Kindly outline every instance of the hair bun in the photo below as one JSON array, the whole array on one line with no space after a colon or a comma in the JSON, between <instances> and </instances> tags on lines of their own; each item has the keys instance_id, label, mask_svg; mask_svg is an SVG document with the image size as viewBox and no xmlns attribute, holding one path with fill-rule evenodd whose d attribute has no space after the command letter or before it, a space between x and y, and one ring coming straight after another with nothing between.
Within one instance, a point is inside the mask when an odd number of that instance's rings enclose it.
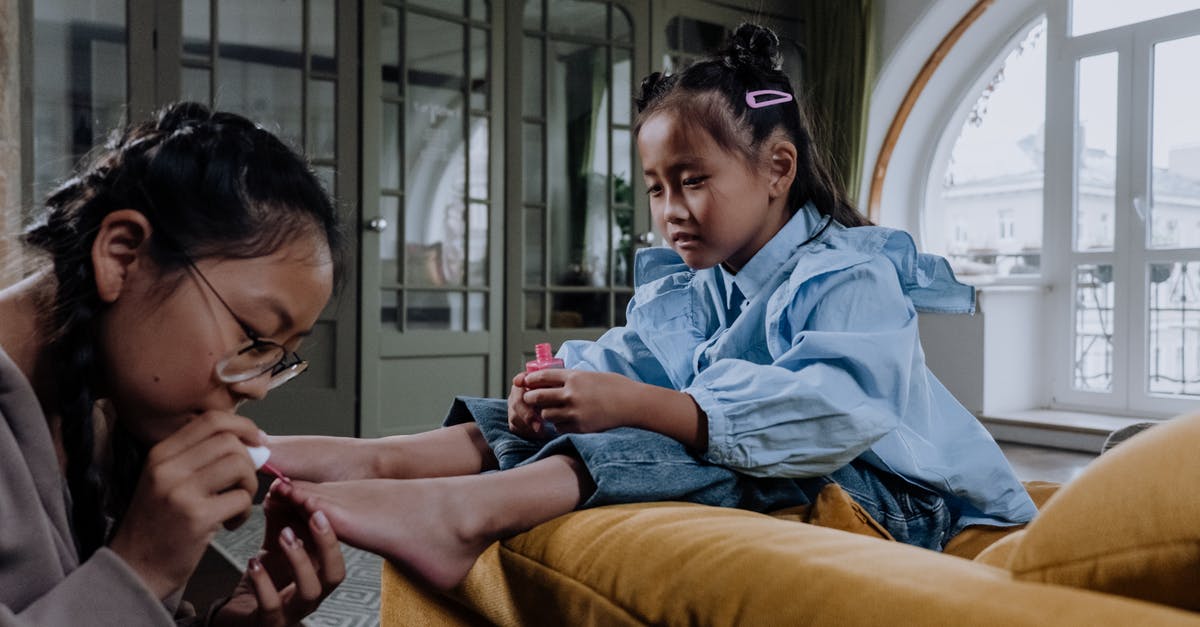
<instances>
[{"instance_id":1,"label":"hair bun","mask_svg":"<svg viewBox=\"0 0 1200 627\"><path fill-rule=\"evenodd\" d=\"M635 98L636 109L639 113L645 109L647 105L656 100L668 91L676 81L675 75L667 75L660 72L653 72L641 81L640 90L640 95Z\"/></svg>"},{"instance_id":2,"label":"hair bun","mask_svg":"<svg viewBox=\"0 0 1200 627\"><path fill-rule=\"evenodd\" d=\"M731 37L728 46L722 53L730 67L749 66L764 72L771 72L779 70L781 64L780 41L777 35L769 28L748 22L740 24Z\"/></svg>"},{"instance_id":3,"label":"hair bun","mask_svg":"<svg viewBox=\"0 0 1200 627\"><path fill-rule=\"evenodd\" d=\"M184 128L194 127L209 121L213 116L211 110L203 104L192 102L181 102L170 105L159 114L156 129L163 132L171 133Z\"/></svg>"}]
</instances>

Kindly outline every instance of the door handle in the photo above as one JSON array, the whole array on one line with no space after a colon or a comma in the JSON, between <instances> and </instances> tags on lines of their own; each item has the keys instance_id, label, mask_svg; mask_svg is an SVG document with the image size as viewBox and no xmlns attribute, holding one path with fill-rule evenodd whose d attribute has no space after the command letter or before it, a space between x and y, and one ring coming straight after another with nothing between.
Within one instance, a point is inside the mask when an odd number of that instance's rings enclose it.
<instances>
[{"instance_id":1,"label":"door handle","mask_svg":"<svg viewBox=\"0 0 1200 627\"><path fill-rule=\"evenodd\" d=\"M380 233L387 229L388 225L388 221L384 218L380 216L376 216L368 221L366 224L367 231L368 230Z\"/></svg>"},{"instance_id":2,"label":"door handle","mask_svg":"<svg viewBox=\"0 0 1200 627\"><path fill-rule=\"evenodd\" d=\"M649 247L654 245L654 232L649 231L638 234L634 239L634 244L635 248L642 248Z\"/></svg>"}]
</instances>

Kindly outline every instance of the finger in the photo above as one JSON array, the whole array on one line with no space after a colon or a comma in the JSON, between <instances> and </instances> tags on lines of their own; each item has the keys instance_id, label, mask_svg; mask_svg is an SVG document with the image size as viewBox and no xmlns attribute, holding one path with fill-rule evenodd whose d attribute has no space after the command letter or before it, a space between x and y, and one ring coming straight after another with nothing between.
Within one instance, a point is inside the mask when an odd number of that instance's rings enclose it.
<instances>
[{"instance_id":1,"label":"finger","mask_svg":"<svg viewBox=\"0 0 1200 627\"><path fill-rule=\"evenodd\" d=\"M296 586L296 593L289 601L289 605L293 605L299 602L302 607L295 607L289 608L307 614L309 608L315 605L322 595L322 586L311 558L305 549L303 542L291 527L285 527L279 537L281 546L292 568L294 582Z\"/></svg>"},{"instance_id":2,"label":"finger","mask_svg":"<svg viewBox=\"0 0 1200 627\"><path fill-rule=\"evenodd\" d=\"M218 526L228 520L243 516L248 516L253 505L252 494L242 490L232 490L213 496L203 502L204 511L207 516L203 521L210 528L212 533L216 532Z\"/></svg>"},{"instance_id":3,"label":"finger","mask_svg":"<svg viewBox=\"0 0 1200 627\"><path fill-rule=\"evenodd\" d=\"M194 475L202 488L209 493L218 493L233 489L241 488L252 496L258 492L258 482L253 464L243 447L241 450L235 449L227 454L212 460L195 471Z\"/></svg>"},{"instance_id":4,"label":"finger","mask_svg":"<svg viewBox=\"0 0 1200 627\"><path fill-rule=\"evenodd\" d=\"M285 624L280 596L266 570L257 557L251 557L248 563L247 574L252 586L257 600L259 617L259 623L269 625Z\"/></svg>"},{"instance_id":5,"label":"finger","mask_svg":"<svg viewBox=\"0 0 1200 627\"><path fill-rule=\"evenodd\" d=\"M531 389L525 392L522 398L523 402L532 407L537 407L543 409L550 407L560 406L566 403L568 394L563 387L553 387L551 388Z\"/></svg>"},{"instance_id":6,"label":"finger","mask_svg":"<svg viewBox=\"0 0 1200 627\"><path fill-rule=\"evenodd\" d=\"M318 510L309 518L309 526L319 567L320 580L326 594L342 582L346 575L344 558L341 551L337 537L327 517L322 510Z\"/></svg>"},{"instance_id":7,"label":"finger","mask_svg":"<svg viewBox=\"0 0 1200 627\"><path fill-rule=\"evenodd\" d=\"M174 457L194 447L218 432L226 431L232 433L240 440L249 445L261 445L265 440L255 423L247 418L230 413L210 411L196 417L152 449L147 460L148 464L158 463Z\"/></svg>"},{"instance_id":8,"label":"finger","mask_svg":"<svg viewBox=\"0 0 1200 627\"><path fill-rule=\"evenodd\" d=\"M534 388L557 387L562 386L571 374L571 371L565 369L553 368L549 369L541 370L530 373L526 373L524 380L524 387L529 388Z\"/></svg>"},{"instance_id":9,"label":"finger","mask_svg":"<svg viewBox=\"0 0 1200 627\"><path fill-rule=\"evenodd\" d=\"M513 376L512 382L513 386L519 388L525 386L525 380L527 376L526 372L522 371Z\"/></svg>"},{"instance_id":10,"label":"finger","mask_svg":"<svg viewBox=\"0 0 1200 627\"><path fill-rule=\"evenodd\" d=\"M221 431L213 433L190 448L161 463L160 466L168 477L189 476L201 471L201 469L212 464L215 460L225 458L232 455L242 457L253 471L253 463L245 446L237 436L227 431Z\"/></svg>"}]
</instances>

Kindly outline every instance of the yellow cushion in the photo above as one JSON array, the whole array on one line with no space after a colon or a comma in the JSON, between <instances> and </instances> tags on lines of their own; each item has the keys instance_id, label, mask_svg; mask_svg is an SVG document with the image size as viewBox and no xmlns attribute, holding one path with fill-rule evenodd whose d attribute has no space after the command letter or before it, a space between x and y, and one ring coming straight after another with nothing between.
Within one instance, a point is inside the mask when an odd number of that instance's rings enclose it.
<instances>
[{"instance_id":1,"label":"yellow cushion","mask_svg":"<svg viewBox=\"0 0 1200 627\"><path fill-rule=\"evenodd\" d=\"M1013 581L1008 571L906 545L739 510L678 503L607 506L568 514L490 547L458 588L427 602L414 597L434 594L418 585L409 584L389 565L384 575L384 625L489 623L499 625L961 625L1007 627L1058 625L1146 624L1198 627L1200 618L1194 614L1070 588ZM457 616L460 607L469 607L475 615L471 621Z\"/></svg>"},{"instance_id":2,"label":"yellow cushion","mask_svg":"<svg viewBox=\"0 0 1200 627\"><path fill-rule=\"evenodd\" d=\"M1077 478L1063 487L1047 502L1014 549L1009 565L1018 580L1063 584L1122 595L1193 610L1200 610L1200 495L1200 452L1200 415L1177 418L1142 433L1099 457Z\"/></svg>"}]
</instances>

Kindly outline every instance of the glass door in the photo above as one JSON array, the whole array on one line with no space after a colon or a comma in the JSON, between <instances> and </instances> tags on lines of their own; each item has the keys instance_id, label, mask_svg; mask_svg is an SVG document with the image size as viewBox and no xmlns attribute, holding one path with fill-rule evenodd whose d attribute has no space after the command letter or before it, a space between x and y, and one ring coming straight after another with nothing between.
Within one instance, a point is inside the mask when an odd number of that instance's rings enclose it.
<instances>
[{"instance_id":1,"label":"glass door","mask_svg":"<svg viewBox=\"0 0 1200 627\"><path fill-rule=\"evenodd\" d=\"M163 94L165 102L179 99L199 101L217 109L239 113L265 126L297 150L305 154L351 224L358 222L350 200L357 185L354 130L357 124L355 100L356 12L351 3L336 3L332 0L278 0L270 3L233 0L184 0L181 5L158 3L159 12L179 11L160 19L159 38L165 65L177 71L162 73L161 83L178 87L178 95ZM287 391L246 406L245 412L273 433L355 434L356 386L355 263L349 262L343 290L324 311L302 349L310 364L308 371L289 386ZM350 260L357 253L347 250Z\"/></svg>"},{"instance_id":2,"label":"glass door","mask_svg":"<svg viewBox=\"0 0 1200 627\"><path fill-rule=\"evenodd\" d=\"M439 426L451 399L457 395L502 395L499 357L501 350L503 264L500 258L502 210L497 191L503 176L500 160L491 158L499 150L503 107L494 78L502 71L500 42L495 35L502 28L504 13L485 0L389 0L365 3L362 35L364 74L362 106L364 125L363 158L361 403L364 436L422 431Z\"/></svg>"},{"instance_id":3,"label":"glass door","mask_svg":"<svg viewBox=\"0 0 1200 627\"><path fill-rule=\"evenodd\" d=\"M519 83L510 100L520 114L519 125L509 132L517 159L510 160L510 180L521 182L507 191L510 204L506 266L511 269L508 280L506 375L519 371L539 342L550 342L556 347L567 339L594 339L610 327L624 324L626 307L633 293L632 261L638 234L649 230L645 202L634 200L643 183L635 167L632 131L634 82L649 71L635 51L645 49L646 6L641 3L599 0L526 0L518 13L515 6L511 13L519 22L508 32L521 61Z\"/></svg>"},{"instance_id":4,"label":"glass door","mask_svg":"<svg viewBox=\"0 0 1200 627\"><path fill-rule=\"evenodd\" d=\"M1048 75L1047 173L1066 172L1067 176L1047 176L1047 207L1070 207L1070 211L1046 212L1047 239L1070 243L1058 250L1049 249L1054 284L1067 286L1055 300L1066 342L1058 344L1053 399L1056 406L1118 413L1167 416L1190 409L1200 397L1200 250L1200 127L1194 115L1194 103L1200 94L1193 85L1190 65L1200 52L1200 11L1192 10L1161 17L1179 9L1153 2L1136 5L1100 0L1078 0L1057 3L1050 22L1051 33Z\"/></svg>"}]
</instances>

